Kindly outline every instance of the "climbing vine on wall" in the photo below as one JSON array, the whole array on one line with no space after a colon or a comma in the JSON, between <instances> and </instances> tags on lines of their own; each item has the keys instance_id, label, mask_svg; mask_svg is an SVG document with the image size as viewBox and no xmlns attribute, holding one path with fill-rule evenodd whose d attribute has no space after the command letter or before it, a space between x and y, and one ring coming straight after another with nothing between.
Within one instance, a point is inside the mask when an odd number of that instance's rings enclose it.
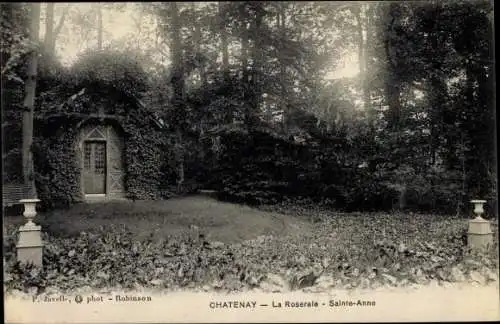
<instances>
[{"instance_id":1,"label":"climbing vine on wall","mask_svg":"<svg viewBox=\"0 0 500 324\"><path fill-rule=\"evenodd\" d=\"M165 143L163 134L154 128L148 119L141 115L140 111L132 111L124 120L122 125L126 133L125 142L124 158L126 167L126 187L130 198L135 199L153 199L160 198L161 195L159 190L165 180L165 176L161 171L164 160L163 155Z\"/></svg>"},{"instance_id":2,"label":"climbing vine on wall","mask_svg":"<svg viewBox=\"0 0 500 324\"><path fill-rule=\"evenodd\" d=\"M40 198L45 202L46 207L52 207L74 203L83 200L79 179L81 171L76 150L76 144L78 132L87 120L92 121L91 114L97 114L99 107L103 107L106 118L102 118L101 122L117 124L123 129L124 145L123 157L124 161L125 189L128 198L137 199L154 199L160 196L159 189L165 178L161 171L163 161L162 154L164 147L163 133L150 117L143 107L139 107L136 101L131 98L121 95L114 90L104 89L98 90L94 89L87 92L79 91L80 95L41 115L37 127L39 131L34 145L37 180L37 186ZM51 118L58 111L68 112Z\"/></svg>"},{"instance_id":3,"label":"climbing vine on wall","mask_svg":"<svg viewBox=\"0 0 500 324\"><path fill-rule=\"evenodd\" d=\"M65 205L81 200L78 176L80 171L78 167L76 154L74 147L77 131L73 128L74 124L67 124L57 128L57 130L51 136L45 132L35 137L33 147L35 166L37 191L44 207L49 208Z\"/></svg>"}]
</instances>

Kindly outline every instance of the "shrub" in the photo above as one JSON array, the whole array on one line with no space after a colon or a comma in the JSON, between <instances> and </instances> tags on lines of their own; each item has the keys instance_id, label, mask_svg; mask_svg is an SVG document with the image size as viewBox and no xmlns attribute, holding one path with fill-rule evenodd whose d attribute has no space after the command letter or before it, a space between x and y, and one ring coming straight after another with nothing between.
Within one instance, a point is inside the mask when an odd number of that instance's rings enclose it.
<instances>
[{"instance_id":1,"label":"shrub","mask_svg":"<svg viewBox=\"0 0 500 324\"><path fill-rule=\"evenodd\" d=\"M147 90L147 75L142 67L137 53L124 51L114 51L108 49L96 52L95 50L83 52L71 68L71 73L75 78L74 82L79 85L84 84L98 84L107 87L112 87L123 93L138 95Z\"/></svg>"}]
</instances>

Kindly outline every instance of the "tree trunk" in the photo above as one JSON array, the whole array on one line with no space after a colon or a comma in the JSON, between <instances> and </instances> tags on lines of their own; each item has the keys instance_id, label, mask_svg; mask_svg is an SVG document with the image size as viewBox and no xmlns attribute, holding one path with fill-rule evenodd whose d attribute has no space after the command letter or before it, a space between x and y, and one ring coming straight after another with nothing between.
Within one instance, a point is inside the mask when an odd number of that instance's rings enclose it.
<instances>
[{"instance_id":1,"label":"tree trunk","mask_svg":"<svg viewBox=\"0 0 500 324\"><path fill-rule=\"evenodd\" d=\"M370 8L368 8L365 14L366 18L367 19L363 19L361 15L361 11L364 5L361 5L361 7L357 8L354 13L357 21L358 50L358 55L360 87L362 89L363 97L363 103L364 111L367 112L370 108L370 99L371 101L367 74L367 66L368 54L367 56L369 33L369 28L370 20L368 16L370 13ZM366 33L366 39L365 41L364 33ZM367 6L370 6L368 3Z\"/></svg>"},{"instance_id":2,"label":"tree trunk","mask_svg":"<svg viewBox=\"0 0 500 324\"><path fill-rule=\"evenodd\" d=\"M202 33L200 24L197 18L196 6L195 5L193 1L192 5L192 9L194 14L194 24L195 26L194 37L196 49L195 49L197 57L201 57L202 53L201 42L202 44ZM207 82L205 67L205 63L203 62L198 62L199 66L199 73L202 86L203 86L208 83Z\"/></svg>"},{"instance_id":3,"label":"tree trunk","mask_svg":"<svg viewBox=\"0 0 500 324\"><path fill-rule=\"evenodd\" d=\"M260 77L262 72L262 47L260 33L261 26L263 21L262 9L262 4L258 2L254 2L253 5L256 12L254 21L253 32L252 60L251 87L250 109L251 110L248 121L253 125L257 118L256 114L260 113L260 109L262 90L262 85Z\"/></svg>"},{"instance_id":4,"label":"tree trunk","mask_svg":"<svg viewBox=\"0 0 500 324\"><path fill-rule=\"evenodd\" d=\"M388 117L389 128L395 131L399 130L400 118L401 109L400 94L401 91L399 78L396 76L394 71L391 71L388 79L386 80L385 91L389 112L389 119Z\"/></svg>"},{"instance_id":5,"label":"tree trunk","mask_svg":"<svg viewBox=\"0 0 500 324\"><path fill-rule=\"evenodd\" d=\"M229 68L229 58L228 41L228 37L226 29L226 23L225 18L223 14L224 10L223 9L223 3L219 1L218 3L219 25L221 29L220 31L221 39L222 64L222 70L225 84L228 86L230 73ZM225 114L225 120L227 124L233 123L233 112L228 105L228 110Z\"/></svg>"},{"instance_id":6,"label":"tree trunk","mask_svg":"<svg viewBox=\"0 0 500 324\"><path fill-rule=\"evenodd\" d=\"M171 48L172 60L172 77L171 82L173 89L172 105L174 106L177 143L177 155L178 175L177 182L178 190L181 190L184 179L184 145L182 136L185 124L184 95L184 73L182 61L182 54L181 37L180 32L182 27L176 2L171 2L170 4L172 24L171 25L171 32L172 44Z\"/></svg>"},{"instance_id":7,"label":"tree trunk","mask_svg":"<svg viewBox=\"0 0 500 324\"><path fill-rule=\"evenodd\" d=\"M467 170L465 177L465 186L468 191L468 195L476 195L477 188L476 184L477 174L477 166L479 161L482 157L477 158L478 154L479 154L476 149L476 141L474 140L478 133L479 129L477 119L475 87L475 82L474 73L471 69L470 63L465 66L465 101L463 105L468 113L467 114L462 124L462 128L461 133L468 145L462 145L467 146L467 150L464 150L463 169Z\"/></svg>"},{"instance_id":8,"label":"tree trunk","mask_svg":"<svg viewBox=\"0 0 500 324\"><path fill-rule=\"evenodd\" d=\"M63 11L63 12L57 25L54 29L52 33L52 40L50 45L50 49L51 53L55 53L55 47L57 38L64 24L67 13L68 13L70 4L67 4Z\"/></svg>"},{"instance_id":9,"label":"tree trunk","mask_svg":"<svg viewBox=\"0 0 500 324\"><path fill-rule=\"evenodd\" d=\"M103 31L102 12L101 5L99 4L96 5L97 13L97 46L98 50L102 50L103 40Z\"/></svg>"},{"instance_id":10,"label":"tree trunk","mask_svg":"<svg viewBox=\"0 0 500 324\"><path fill-rule=\"evenodd\" d=\"M46 51L52 53L54 49L53 46L54 43L55 45L53 31L54 33L54 9L55 3L49 2L48 2L46 6L46 16L45 33L44 46Z\"/></svg>"},{"instance_id":11,"label":"tree trunk","mask_svg":"<svg viewBox=\"0 0 500 324\"><path fill-rule=\"evenodd\" d=\"M260 7L256 2L257 12L254 21L253 39L252 56L252 77L251 75L252 83L253 88L254 86L254 91L259 89L260 75L262 63L262 49L261 39L259 36L263 18L260 12Z\"/></svg>"},{"instance_id":12,"label":"tree trunk","mask_svg":"<svg viewBox=\"0 0 500 324\"><path fill-rule=\"evenodd\" d=\"M183 186L185 178L184 161L184 145L183 141L182 130L178 127L176 131L177 142L175 148L176 159L177 165L177 192L180 193L183 191Z\"/></svg>"},{"instance_id":13,"label":"tree trunk","mask_svg":"<svg viewBox=\"0 0 500 324\"><path fill-rule=\"evenodd\" d=\"M62 14L58 22L57 26L54 26L54 13L55 3L48 2L46 10L47 10L47 15L45 29L44 47L47 52L48 53L53 55L55 52L55 48L56 40L63 26L69 9L68 4L64 9Z\"/></svg>"},{"instance_id":14,"label":"tree trunk","mask_svg":"<svg viewBox=\"0 0 500 324\"><path fill-rule=\"evenodd\" d=\"M386 67L386 76L384 81L385 91L385 96L388 107L388 116L387 120L389 129L395 131L399 129L401 106L400 100L401 84L398 73L397 58L394 52L392 41L395 37L394 25L396 21L396 17L393 15L399 4L391 2L392 3L384 4L383 15L383 20L385 27L382 35L384 40Z\"/></svg>"},{"instance_id":15,"label":"tree trunk","mask_svg":"<svg viewBox=\"0 0 500 324\"><path fill-rule=\"evenodd\" d=\"M461 131L460 134L460 141L461 173L461 189L462 189L461 193L460 198L457 203L457 216L460 215L463 210L463 208L465 204L466 193L467 183L467 173L465 160L466 156L464 139L464 135Z\"/></svg>"},{"instance_id":16,"label":"tree trunk","mask_svg":"<svg viewBox=\"0 0 500 324\"><path fill-rule=\"evenodd\" d=\"M281 52L279 53L280 67L280 85L281 99L279 103L279 110L282 111L283 117L283 125L285 133L288 132L290 121L290 113L288 107L290 106L287 104L288 96L287 98L286 80L286 68L282 56L285 53ZM278 26L281 38L284 39L286 30L285 21L285 10L283 2L279 2L278 22Z\"/></svg>"},{"instance_id":17,"label":"tree trunk","mask_svg":"<svg viewBox=\"0 0 500 324\"><path fill-rule=\"evenodd\" d=\"M356 18L357 26L356 26L358 42L358 55L359 73L359 77L360 87L365 94L365 85L364 81L365 77L365 45L363 33L363 25L361 15L361 7L354 7L353 10L354 15ZM364 102L365 111L368 103Z\"/></svg>"},{"instance_id":18,"label":"tree trunk","mask_svg":"<svg viewBox=\"0 0 500 324\"><path fill-rule=\"evenodd\" d=\"M37 50L33 50L30 54L26 73L27 77L25 83L25 96L23 106L23 115L22 134L23 138L22 143L22 152L23 180L25 185L31 188L30 199L37 196L34 178L34 168L32 151L33 135L33 121L34 107L36 91L36 87L38 52ZM31 10L30 15L30 42L37 43L39 39L40 17L40 3L30 3Z\"/></svg>"},{"instance_id":19,"label":"tree trunk","mask_svg":"<svg viewBox=\"0 0 500 324\"><path fill-rule=\"evenodd\" d=\"M495 141L495 122L496 108L494 104L495 85L494 80L495 76L491 73L487 75L483 68L479 74L477 80L478 84L477 97L477 105L479 110L481 130L477 135L479 150L478 152L481 157L481 169L485 185L483 186L485 191L480 193L481 197L495 192L496 182L496 175L497 147ZM493 61L495 56L491 55L488 60ZM490 66L490 71L494 71L494 67Z\"/></svg>"},{"instance_id":20,"label":"tree trunk","mask_svg":"<svg viewBox=\"0 0 500 324\"><path fill-rule=\"evenodd\" d=\"M246 22L244 22L243 31L243 33L241 39L241 46L242 44L241 53L241 58L243 77L243 81L245 84L248 83L249 79L248 62L248 57L249 51L248 49L249 45L248 34L248 30L246 26Z\"/></svg>"},{"instance_id":21,"label":"tree trunk","mask_svg":"<svg viewBox=\"0 0 500 324\"><path fill-rule=\"evenodd\" d=\"M447 95L446 77L441 74L443 64L440 59L434 59L431 60L431 68L432 72L429 77L430 81L430 91L429 95L430 99L430 109L429 113L430 119L430 150L431 164L435 164L437 156L437 151L440 146L440 135L443 134L443 126L442 117L444 113L444 101ZM441 48L443 40L440 35L438 23L440 20L440 9L437 5L434 14L434 26L433 31L430 35L431 46L435 54L439 57L442 57L438 54Z\"/></svg>"},{"instance_id":22,"label":"tree trunk","mask_svg":"<svg viewBox=\"0 0 500 324\"><path fill-rule=\"evenodd\" d=\"M220 30L221 40L222 62L222 67L224 75L226 82L229 78L229 60L228 41L228 37L226 29L226 25L225 20L223 16L223 3L219 1L218 4L219 15L219 19L221 31Z\"/></svg>"},{"instance_id":23,"label":"tree trunk","mask_svg":"<svg viewBox=\"0 0 500 324\"><path fill-rule=\"evenodd\" d=\"M241 28L241 58L243 81L242 79L243 91L243 99L245 107L244 119L246 124L248 125L250 121L251 109L249 101L249 92L250 88L249 81L248 59L249 51L249 41L248 34L246 9L244 5L240 5L240 16L242 17Z\"/></svg>"},{"instance_id":24,"label":"tree trunk","mask_svg":"<svg viewBox=\"0 0 500 324\"><path fill-rule=\"evenodd\" d=\"M142 42L142 34L143 28L142 30L143 22L143 12L142 10L138 10L138 16L137 18L132 15L131 17L134 22L137 33L135 46L138 51L140 51Z\"/></svg>"},{"instance_id":25,"label":"tree trunk","mask_svg":"<svg viewBox=\"0 0 500 324\"><path fill-rule=\"evenodd\" d=\"M444 101L447 95L447 88L444 77L440 77L433 74L430 81L431 85L430 102L431 102L429 115L430 117L430 144L431 142L430 150L431 164L434 164L436 160L438 148L440 147L440 135L444 133L443 128L444 124L442 118L445 101ZM438 72L441 67L438 63L433 69Z\"/></svg>"},{"instance_id":26,"label":"tree trunk","mask_svg":"<svg viewBox=\"0 0 500 324\"><path fill-rule=\"evenodd\" d=\"M393 144L397 147L401 147L400 127L401 119L401 80L400 78L397 58L393 50L394 28L394 24L397 18L393 15L395 7L399 4L391 3L385 6L384 21L387 25L385 31L384 40L386 60L386 71L387 75L385 79L385 96L388 107L388 117L387 119L389 132L396 132L396 142ZM401 211L405 206L406 184L406 180L403 179L401 185L400 193L398 201L398 207ZM392 159L396 166L401 166L404 157L400 153Z\"/></svg>"},{"instance_id":27,"label":"tree trunk","mask_svg":"<svg viewBox=\"0 0 500 324\"><path fill-rule=\"evenodd\" d=\"M374 127L374 123L376 119L376 112L372 104L371 91L371 79L368 67L373 56L374 51L370 48L375 45L374 27L376 19L376 5L371 3L367 3L366 16L366 39L364 51L364 68L365 76L363 80L363 96L366 110L368 114L371 126Z\"/></svg>"},{"instance_id":28,"label":"tree trunk","mask_svg":"<svg viewBox=\"0 0 500 324\"><path fill-rule=\"evenodd\" d=\"M476 65L467 72L467 77L468 95L473 100L469 109L470 120L466 127L470 141L467 165L471 172L470 183L470 187L477 196L485 197L495 191L495 179L491 177L496 160L495 156L496 150L495 143L495 110L493 93L495 93L492 74L487 75L483 66ZM494 59L492 56L487 58L489 61ZM491 65L491 70L494 70Z\"/></svg>"}]
</instances>

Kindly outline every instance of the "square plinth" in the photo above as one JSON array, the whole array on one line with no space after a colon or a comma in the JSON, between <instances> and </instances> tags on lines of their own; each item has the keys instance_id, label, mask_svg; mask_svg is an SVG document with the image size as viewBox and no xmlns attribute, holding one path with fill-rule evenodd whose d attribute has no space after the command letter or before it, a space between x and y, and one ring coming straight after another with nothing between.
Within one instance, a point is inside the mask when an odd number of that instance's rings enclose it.
<instances>
[{"instance_id":1,"label":"square plinth","mask_svg":"<svg viewBox=\"0 0 500 324\"><path fill-rule=\"evenodd\" d=\"M19 235L18 246L42 246L41 233L41 226L36 225L32 224L27 224L25 225L20 227L19 231Z\"/></svg>"},{"instance_id":2,"label":"square plinth","mask_svg":"<svg viewBox=\"0 0 500 324\"><path fill-rule=\"evenodd\" d=\"M468 233L468 246L473 249L480 250L485 250L492 246L493 242L493 235L492 233L488 234L478 234Z\"/></svg>"},{"instance_id":3,"label":"square plinth","mask_svg":"<svg viewBox=\"0 0 500 324\"><path fill-rule=\"evenodd\" d=\"M21 263L31 263L35 265L35 266L42 267L43 265L43 246L18 246L17 249L17 260Z\"/></svg>"},{"instance_id":4,"label":"square plinth","mask_svg":"<svg viewBox=\"0 0 500 324\"><path fill-rule=\"evenodd\" d=\"M19 238L17 246L17 260L21 263L32 263L36 266L42 266L43 261L43 243L41 237L41 226L33 224L27 224L20 227L19 232Z\"/></svg>"},{"instance_id":5,"label":"square plinth","mask_svg":"<svg viewBox=\"0 0 500 324\"><path fill-rule=\"evenodd\" d=\"M476 234L480 235L487 234L491 234L492 232L490 222L482 218L477 218L469 221L468 232L472 234Z\"/></svg>"}]
</instances>

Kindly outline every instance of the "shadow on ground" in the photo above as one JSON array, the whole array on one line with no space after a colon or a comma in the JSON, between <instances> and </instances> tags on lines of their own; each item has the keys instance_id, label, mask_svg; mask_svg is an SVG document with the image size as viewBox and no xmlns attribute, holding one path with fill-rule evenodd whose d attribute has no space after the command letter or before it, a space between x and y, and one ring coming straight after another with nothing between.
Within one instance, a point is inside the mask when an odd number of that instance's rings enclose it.
<instances>
[{"instance_id":1,"label":"shadow on ground","mask_svg":"<svg viewBox=\"0 0 500 324\"><path fill-rule=\"evenodd\" d=\"M157 201L129 201L125 200L117 201L84 203L75 205L67 209L62 209L40 214L36 217L35 222L43 226L44 231L54 236L62 237L75 236L84 231L89 232L102 226L117 225L125 225L139 239L145 238L152 233L154 237L159 239L196 227L205 234L208 239L228 243L234 243L255 238L262 235L295 235L309 230L310 224L303 220L279 213L263 211L246 206L218 201L212 198L204 196L189 196ZM18 226L23 223L23 218L19 216L5 216L5 224L12 224Z\"/></svg>"}]
</instances>

